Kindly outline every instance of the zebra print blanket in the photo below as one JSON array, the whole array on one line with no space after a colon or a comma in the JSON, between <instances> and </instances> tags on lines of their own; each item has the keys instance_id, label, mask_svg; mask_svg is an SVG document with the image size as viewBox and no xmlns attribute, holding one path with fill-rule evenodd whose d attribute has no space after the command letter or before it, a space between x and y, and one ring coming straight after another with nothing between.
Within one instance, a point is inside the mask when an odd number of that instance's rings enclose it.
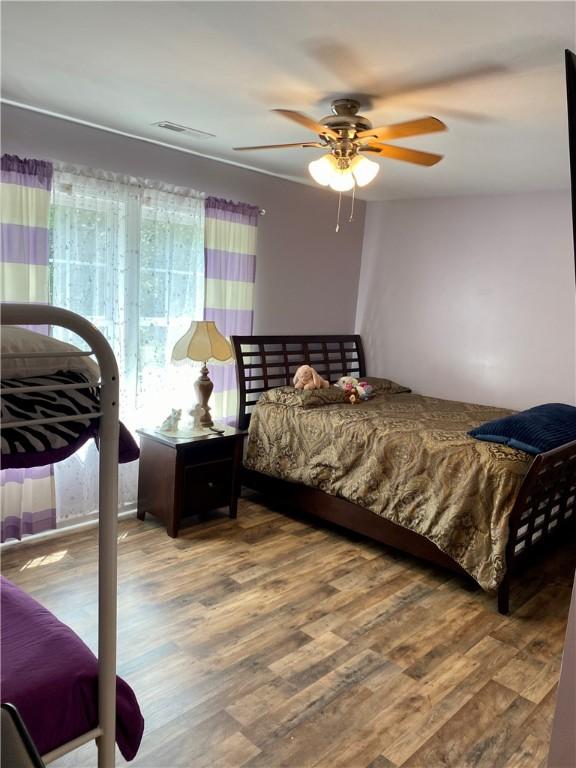
<instances>
[{"instance_id":1,"label":"zebra print blanket","mask_svg":"<svg viewBox=\"0 0 576 768\"><path fill-rule=\"evenodd\" d=\"M1 388L13 390L1 396L1 418L2 424L41 418L64 418L75 415L97 413L100 409L98 385L80 389L66 390L57 389L59 384L78 384L90 382L84 375L71 371L62 371L53 375L14 379L2 379ZM58 462L71 455L91 437L98 437L98 419L87 418L76 421L56 421L50 424L3 427L0 438L2 461L2 469L40 466ZM138 457L139 450L129 432L121 424L120 445L120 461L131 461ZM41 391L23 392L18 390L34 385L53 385L54 389Z\"/></svg>"}]
</instances>

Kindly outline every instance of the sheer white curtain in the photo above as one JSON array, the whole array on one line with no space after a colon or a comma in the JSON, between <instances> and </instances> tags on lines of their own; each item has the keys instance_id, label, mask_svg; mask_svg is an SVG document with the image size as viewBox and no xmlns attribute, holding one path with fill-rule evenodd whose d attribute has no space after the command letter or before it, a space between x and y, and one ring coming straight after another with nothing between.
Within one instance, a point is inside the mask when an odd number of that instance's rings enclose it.
<instances>
[{"instance_id":1,"label":"sheer white curtain","mask_svg":"<svg viewBox=\"0 0 576 768\"><path fill-rule=\"evenodd\" d=\"M72 172L56 168L54 176L51 233L51 300L53 304L68 308L90 319L108 338L118 359L121 377L120 416L130 429L158 424L173 407L192 405L190 369L170 365L171 348L193 319L201 319L204 305L204 197L195 191L172 188L142 180L86 170ZM97 507L96 448L90 443L68 460L56 466L57 519L62 520L93 513ZM120 503L127 508L136 501L137 462L120 467Z\"/></svg>"}]
</instances>

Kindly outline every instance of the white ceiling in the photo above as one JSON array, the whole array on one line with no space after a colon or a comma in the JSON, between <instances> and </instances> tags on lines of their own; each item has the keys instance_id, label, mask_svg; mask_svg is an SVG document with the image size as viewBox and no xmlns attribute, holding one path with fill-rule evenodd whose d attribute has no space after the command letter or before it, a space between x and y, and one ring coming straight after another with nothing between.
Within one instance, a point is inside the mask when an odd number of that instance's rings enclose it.
<instances>
[{"instance_id":1,"label":"white ceiling","mask_svg":"<svg viewBox=\"0 0 576 768\"><path fill-rule=\"evenodd\" d=\"M379 177L360 195L367 200L566 188L569 184L563 48L575 48L576 27L574 2L43 2L2 2L2 68L3 98L155 140L308 183L307 163L321 154L321 150L296 149L235 153L234 146L311 140L308 131L268 111L276 106L300 110L318 118L329 112L329 98L371 89L387 96L363 111L376 126L432 114L448 123L449 132L398 141L401 145L445 154L443 162L429 169L382 159ZM149 124L165 119L217 135L206 140L177 135ZM424 88L421 83L483 69L487 74ZM322 53L328 44L337 46L330 66ZM352 71L341 71L345 62L356 62Z\"/></svg>"}]
</instances>

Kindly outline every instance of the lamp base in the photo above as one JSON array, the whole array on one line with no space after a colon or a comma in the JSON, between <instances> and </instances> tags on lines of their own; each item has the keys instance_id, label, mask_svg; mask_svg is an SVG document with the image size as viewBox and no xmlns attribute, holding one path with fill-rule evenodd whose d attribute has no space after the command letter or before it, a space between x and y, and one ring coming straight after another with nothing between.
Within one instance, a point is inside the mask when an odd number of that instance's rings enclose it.
<instances>
[{"instance_id":1,"label":"lamp base","mask_svg":"<svg viewBox=\"0 0 576 768\"><path fill-rule=\"evenodd\" d=\"M194 388L198 402L203 411L199 421L201 427L213 427L213 422L210 415L210 407L208 403L213 390L213 384L208 375L209 372L205 362L201 369L201 374L194 384Z\"/></svg>"}]
</instances>

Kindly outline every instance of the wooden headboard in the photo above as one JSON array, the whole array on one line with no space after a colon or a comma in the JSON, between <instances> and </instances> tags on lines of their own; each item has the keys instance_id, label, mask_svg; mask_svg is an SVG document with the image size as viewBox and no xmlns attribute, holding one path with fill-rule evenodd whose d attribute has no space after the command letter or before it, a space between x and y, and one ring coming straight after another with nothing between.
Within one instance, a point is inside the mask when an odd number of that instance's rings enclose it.
<instances>
[{"instance_id":1,"label":"wooden headboard","mask_svg":"<svg viewBox=\"0 0 576 768\"><path fill-rule=\"evenodd\" d=\"M331 382L337 381L341 376L348 375L360 378L366 375L365 361L361 338L357 335L291 335L289 336L231 336L237 366L239 393L238 428L245 429L249 426L251 413L261 393L271 388L291 385L295 371L301 364L308 364L314 367L318 373Z\"/></svg>"}]
</instances>

